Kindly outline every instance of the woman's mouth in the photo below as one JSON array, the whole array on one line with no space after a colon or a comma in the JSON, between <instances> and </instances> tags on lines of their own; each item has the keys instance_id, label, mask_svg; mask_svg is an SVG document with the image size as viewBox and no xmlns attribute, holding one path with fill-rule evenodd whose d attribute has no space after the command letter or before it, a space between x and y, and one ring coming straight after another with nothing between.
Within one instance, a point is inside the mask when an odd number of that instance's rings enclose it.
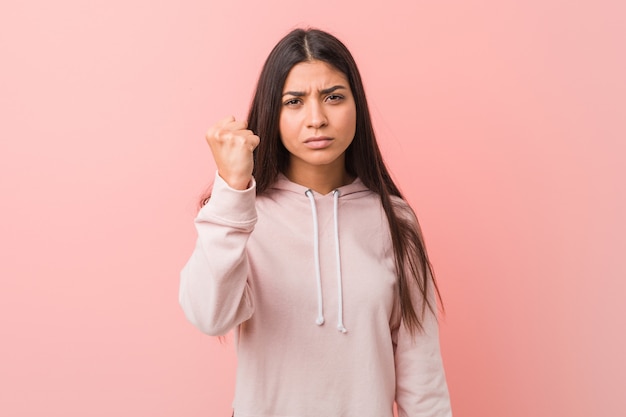
<instances>
[{"instance_id":1,"label":"woman's mouth","mask_svg":"<svg viewBox=\"0 0 626 417\"><path fill-rule=\"evenodd\" d=\"M311 137L305 140L304 142L305 146L306 146L311 149L322 149L327 147L331 144L333 139L329 137L324 136L320 136L318 137Z\"/></svg>"}]
</instances>

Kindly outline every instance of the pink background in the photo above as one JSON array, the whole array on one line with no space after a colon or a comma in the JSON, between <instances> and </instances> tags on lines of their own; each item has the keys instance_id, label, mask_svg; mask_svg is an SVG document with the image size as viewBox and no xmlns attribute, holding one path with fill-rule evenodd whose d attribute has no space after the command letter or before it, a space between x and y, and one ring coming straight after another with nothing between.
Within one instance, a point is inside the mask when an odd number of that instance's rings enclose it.
<instances>
[{"instance_id":1,"label":"pink background","mask_svg":"<svg viewBox=\"0 0 626 417\"><path fill-rule=\"evenodd\" d=\"M379 137L389 165L421 219L448 310L441 324L442 346L455 415L477 417L624 416L626 379L626 260L626 167L626 8L622 1L495 0L374 2L352 1L201 1L42 0L4 2L0 8L0 329L0 416L229 416L235 367L232 339L223 344L200 333L186 322L177 303L178 274L194 245L193 219L199 194L209 184L214 167L202 134L212 122L228 114L244 117L263 59L279 38L296 25L314 25L334 32L351 48L362 70Z\"/></svg>"}]
</instances>

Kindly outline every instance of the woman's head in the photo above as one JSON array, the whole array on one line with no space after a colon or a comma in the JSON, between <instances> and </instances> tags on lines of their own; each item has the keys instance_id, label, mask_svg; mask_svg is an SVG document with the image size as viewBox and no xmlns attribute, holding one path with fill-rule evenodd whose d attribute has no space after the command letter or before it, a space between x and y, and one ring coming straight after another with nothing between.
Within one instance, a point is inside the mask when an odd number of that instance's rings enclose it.
<instances>
[{"instance_id":1,"label":"woman's head","mask_svg":"<svg viewBox=\"0 0 626 417\"><path fill-rule=\"evenodd\" d=\"M345 154L345 162L348 173L354 176L359 176L364 183L374 191L379 192L376 186L372 187L378 176L373 173L370 168L380 168L386 173L376 142L363 86L356 63L347 48L336 38L328 33L314 29L296 29L280 40L269 55L262 70L248 117L248 127L262 139L255 152L255 166L254 175L257 182L257 191L262 192L274 182L279 172L285 172L289 161L289 153L281 141L280 132L280 122L283 88L292 69L299 63L315 61L324 62L344 75L348 82L356 109L356 122L354 139Z\"/></svg>"}]
</instances>

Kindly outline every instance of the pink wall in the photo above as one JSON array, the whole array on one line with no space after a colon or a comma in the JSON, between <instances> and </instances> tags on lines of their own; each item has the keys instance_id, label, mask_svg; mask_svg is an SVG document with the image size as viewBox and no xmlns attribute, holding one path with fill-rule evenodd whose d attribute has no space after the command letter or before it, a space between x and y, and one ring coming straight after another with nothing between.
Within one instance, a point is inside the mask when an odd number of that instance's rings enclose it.
<instances>
[{"instance_id":1,"label":"pink wall","mask_svg":"<svg viewBox=\"0 0 626 417\"><path fill-rule=\"evenodd\" d=\"M202 135L211 122L231 113L244 117L262 61L277 40L295 25L309 24L333 31L350 47L360 65L387 160L421 218L448 309L442 324L442 346L456 416L487 417L622 416L625 408L626 294L626 196L624 158L626 154L626 9L621 1L448 1L444 2L282 1L148 1L62 0L11 2L0 7L0 260L0 416L227 416L233 388L234 347L202 335L186 322L177 304L178 273L194 244L193 218L197 196L208 183L214 168Z\"/></svg>"}]
</instances>

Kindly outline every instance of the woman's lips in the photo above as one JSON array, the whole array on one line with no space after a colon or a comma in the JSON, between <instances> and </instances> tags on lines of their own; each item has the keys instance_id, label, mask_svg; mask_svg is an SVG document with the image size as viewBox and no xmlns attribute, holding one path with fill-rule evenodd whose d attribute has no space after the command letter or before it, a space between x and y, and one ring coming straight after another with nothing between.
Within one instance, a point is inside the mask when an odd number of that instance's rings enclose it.
<instances>
[{"instance_id":1,"label":"woman's lips","mask_svg":"<svg viewBox=\"0 0 626 417\"><path fill-rule=\"evenodd\" d=\"M322 149L328 147L332 142L332 138L321 136L319 137L311 137L305 140L304 144L311 149Z\"/></svg>"}]
</instances>

